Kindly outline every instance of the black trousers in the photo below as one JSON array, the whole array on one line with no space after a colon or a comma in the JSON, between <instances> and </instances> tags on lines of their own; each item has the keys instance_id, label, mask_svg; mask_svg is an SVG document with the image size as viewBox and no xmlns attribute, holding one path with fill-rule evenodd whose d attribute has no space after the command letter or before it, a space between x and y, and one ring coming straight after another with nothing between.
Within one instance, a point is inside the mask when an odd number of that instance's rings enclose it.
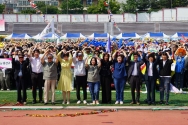
<instances>
[{"instance_id":1,"label":"black trousers","mask_svg":"<svg viewBox=\"0 0 188 125\"><path fill-rule=\"evenodd\" d=\"M83 93L83 100L86 100L87 98L87 90L86 92L87 85L87 81L86 76L76 76L76 80L75 78L76 84L76 90L77 100L80 100L80 87L82 87Z\"/></svg>"},{"instance_id":2,"label":"black trousers","mask_svg":"<svg viewBox=\"0 0 188 125\"><path fill-rule=\"evenodd\" d=\"M131 92L132 98L132 102L135 102L133 103L138 102L140 101L140 94L141 80L139 77L140 76L131 76L130 79ZM137 91L136 100L135 97L135 89Z\"/></svg>"},{"instance_id":3,"label":"black trousers","mask_svg":"<svg viewBox=\"0 0 188 125\"><path fill-rule=\"evenodd\" d=\"M188 88L188 70L185 70L184 77L184 87L187 88Z\"/></svg>"},{"instance_id":4,"label":"black trousers","mask_svg":"<svg viewBox=\"0 0 188 125\"><path fill-rule=\"evenodd\" d=\"M26 102L27 96L26 91L27 85L24 79L22 78L24 77L20 77L18 76L16 80L17 92L17 102L21 102L19 103L24 102ZM23 98L21 94L21 93L21 89L23 93Z\"/></svg>"},{"instance_id":5,"label":"black trousers","mask_svg":"<svg viewBox=\"0 0 188 125\"><path fill-rule=\"evenodd\" d=\"M155 91L156 79L153 78L153 76L148 76L148 80L146 80L147 92L147 99L148 103L152 103L150 102L155 103Z\"/></svg>"},{"instance_id":6,"label":"black trousers","mask_svg":"<svg viewBox=\"0 0 188 125\"><path fill-rule=\"evenodd\" d=\"M100 80L102 87L102 103L111 103L111 78L107 76L105 77L106 76L102 76L101 75Z\"/></svg>"},{"instance_id":7,"label":"black trousers","mask_svg":"<svg viewBox=\"0 0 188 125\"><path fill-rule=\"evenodd\" d=\"M32 87L33 101L37 101L36 100L37 91L36 93L37 87L39 90L39 101L42 101L43 92L42 88L43 82L43 73L37 73L39 74L35 73L32 73L31 76L32 83Z\"/></svg>"}]
</instances>

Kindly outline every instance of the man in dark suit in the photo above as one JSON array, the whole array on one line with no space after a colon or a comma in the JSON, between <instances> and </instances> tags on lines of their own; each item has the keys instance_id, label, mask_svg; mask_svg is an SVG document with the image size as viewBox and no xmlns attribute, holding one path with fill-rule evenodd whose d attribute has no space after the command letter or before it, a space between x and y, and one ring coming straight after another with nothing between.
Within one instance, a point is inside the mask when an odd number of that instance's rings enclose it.
<instances>
[{"instance_id":1,"label":"man in dark suit","mask_svg":"<svg viewBox=\"0 0 188 125\"><path fill-rule=\"evenodd\" d=\"M146 62L145 60L146 67L145 78L147 89L147 101L148 105L152 105L151 104L155 105L155 87L157 78L159 78L159 74L157 69L158 61L160 57L157 55L156 54L157 58L155 58L155 53L152 53L147 56L146 57Z\"/></svg>"},{"instance_id":2,"label":"man in dark suit","mask_svg":"<svg viewBox=\"0 0 188 125\"><path fill-rule=\"evenodd\" d=\"M166 101L165 104L168 105L169 97L170 88L171 78L171 64L173 63L173 59L172 61L171 57L168 52L163 52L162 55L162 60L160 60L158 64L159 64L159 68L160 84L160 104L163 104L164 102L164 91L166 95L166 99L165 97Z\"/></svg>"},{"instance_id":3,"label":"man in dark suit","mask_svg":"<svg viewBox=\"0 0 188 125\"><path fill-rule=\"evenodd\" d=\"M25 61L24 60L24 55L18 55L19 59L20 60L15 61L15 56L13 56L13 58L12 63L15 70L14 75L14 79L16 80L17 92L17 103L21 103L26 104L26 97L27 99L26 90L27 86L26 81L25 77L26 78L27 71L27 67L29 64L29 60L27 57ZM23 92L23 98L21 95L21 89Z\"/></svg>"},{"instance_id":4,"label":"man in dark suit","mask_svg":"<svg viewBox=\"0 0 188 125\"><path fill-rule=\"evenodd\" d=\"M129 67L128 74L128 78L130 82L131 90L132 100L131 104L136 104L136 102L139 106L140 102L140 90L142 78L142 74L141 71L140 66L144 64L144 62L142 60L138 61L139 54L136 52L133 53L134 58L132 62L131 57L132 53L131 51L128 57ZM137 92L136 99L135 98L135 88ZM142 54L140 54L141 59L142 58Z\"/></svg>"}]
</instances>

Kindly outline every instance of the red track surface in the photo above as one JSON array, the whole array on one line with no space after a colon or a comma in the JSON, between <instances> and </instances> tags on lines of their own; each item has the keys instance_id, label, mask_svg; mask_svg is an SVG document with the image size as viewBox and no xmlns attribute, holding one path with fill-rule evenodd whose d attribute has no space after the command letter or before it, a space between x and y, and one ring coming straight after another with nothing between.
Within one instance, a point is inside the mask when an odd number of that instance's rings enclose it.
<instances>
[{"instance_id":1,"label":"red track surface","mask_svg":"<svg viewBox=\"0 0 188 125\"><path fill-rule=\"evenodd\" d=\"M0 125L106 125L137 125L188 125L188 111L184 110L184 111L177 110L179 111L171 110L158 111L142 110L132 110L113 112L97 114L80 116L74 117L30 117L25 115L28 114L38 114L47 115L68 114L73 114L87 112L91 112L88 110L36 110L38 111L30 110L31 111L24 110L26 111L20 110L22 111L0 111Z\"/></svg>"}]
</instances>

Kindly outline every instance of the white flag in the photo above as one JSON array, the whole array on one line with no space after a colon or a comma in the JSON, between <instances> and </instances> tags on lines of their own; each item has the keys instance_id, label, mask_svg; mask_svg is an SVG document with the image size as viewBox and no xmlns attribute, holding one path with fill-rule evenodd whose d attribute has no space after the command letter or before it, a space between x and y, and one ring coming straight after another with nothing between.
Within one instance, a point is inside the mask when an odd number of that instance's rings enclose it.
<instances>
[{"instance_id":1,"label":"white flag","mask_svg":"<svg viewBox=\"0 0 188 125\"><path fill-rule=\"evenodd\" d=\"M54 33L54 19L51 19L53 20L49 23L48 24L41 33L40 36L41 38L47 34L51 32L53 35Z\"/></svg>"}]
</instances>

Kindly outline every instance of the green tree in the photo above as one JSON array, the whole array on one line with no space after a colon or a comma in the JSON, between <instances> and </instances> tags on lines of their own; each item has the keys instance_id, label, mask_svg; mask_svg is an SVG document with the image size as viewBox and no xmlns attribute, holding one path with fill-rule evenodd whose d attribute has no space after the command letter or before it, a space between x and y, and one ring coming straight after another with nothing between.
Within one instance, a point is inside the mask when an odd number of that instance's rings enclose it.
<instances>
[{"instance_id":1,"label":"green tree","mask_svg":"<svg viewBox=\"0 0 188 125\"><path fill-rule=\"evenodd\" d=\"M40 12L41 10L43 14L47 14L45 13L50 14L58 14L58 12L59 12L57 7L55 6L46 5L46 6L40 8Z\"/></svg>"},{"instance_id":2,"label":"green tree","mask_svg":"<svg viewBox=\"0 0 188 125\"><path fill-rule=\"evenodd\" d=\"M55 6L50 5L46 5L45 2L37 2L36 4L39 10L44 14L47 14L45 13L50 14L58 14L59 12L58 8Z\"/></svg>"},{"instance_id":3,"label":"green tree","mask_svg":"<svg viewBox=\"0 0 188 125\"><path fill-rule=\"evenodd\" d=\"M87 12L90 14L108 14L108 7L105 7L104 4L104 0L99 0L98 3L99 4L93 4L88 7ZM113 14L117 14L120 13L120 3L115 0L110 0L109 4L109 8Z\"/></svg>"},{"instance_id":4,"label":"green tree","mask_svg":"<svg viewBox=\"0 0 188 125\"><path fill-rule=\"evenodd\" d=\"M150 3L150 8L153 10L159 10L160 8L159 1L155 0L151 0Z\"/></svg>"},{"instance_id":5,"label":"green tree","mask_svg":"<svg viewBox=\"0 0 188 125\"><path fill-rule=\"evenodd\" d=\"M81 0L65 0L67 1L63 1L61 5L62 12L63 14L67 14L68 11L68 14L83 14L83 4L81 4Z\"/></svg>"},{"instance_id":6,"label":"green tree","mask_svg":"<svg viewBox=\"0 0 188 125\"><path fill-rule=\"evenodd\" d=\"M27 10L23 10L22 9L21 14L36 14L36 11L33 9L28 9Z\"/></svg>"},{"instance_id":7,"label":"green tree","mask_svg":"<svg viewBox=\"0 0 188 125\"><path fill-rule=\"evenodd\" d=\"M187 7L188 3L188 0L172 0L172 5L173 9L175 7Z\"/></svg>"},{"instance_id":8,"label":"green tree","mask_svg":"<svg viewBox=\"0 0 188 125\"><path fill-rule=\"evenodd\" d=\"M124 12L129 13L136 13L137 11L137 2L134 0L127 0L126 3L122 3L122 8Z\"/></svg>"},{"instance_id":9,"label":"green tree","mask_svg":"<svg viewBox=\"0 0 188 125\"><path fill-rule=\"evenodd\" d=\"M43 1L39 1L41 2L37 2L36 4L39 9L46 6L45 2Z\"/></svg>"},{"instance_id":10,"label":"green tree","mask_svg":"<svg viewBox=\"0 0 188 125\"><path fill-rule=\"evenodd\" d=\"M150 6L150 0L137 0L137 4L136 2L137 6L137 9L140 11L148 10L148 9Z\"/></svg>"},{"instance_id":11,"label":"green tree","mask_svg":"<svg viewBox=\"0 0 188 125\"><path fill-rule=\"evenodd\" d=\"M5 5L4 4L0 4L0 13L3 13L5 8Z\"/></svg>"}]
</instances>

